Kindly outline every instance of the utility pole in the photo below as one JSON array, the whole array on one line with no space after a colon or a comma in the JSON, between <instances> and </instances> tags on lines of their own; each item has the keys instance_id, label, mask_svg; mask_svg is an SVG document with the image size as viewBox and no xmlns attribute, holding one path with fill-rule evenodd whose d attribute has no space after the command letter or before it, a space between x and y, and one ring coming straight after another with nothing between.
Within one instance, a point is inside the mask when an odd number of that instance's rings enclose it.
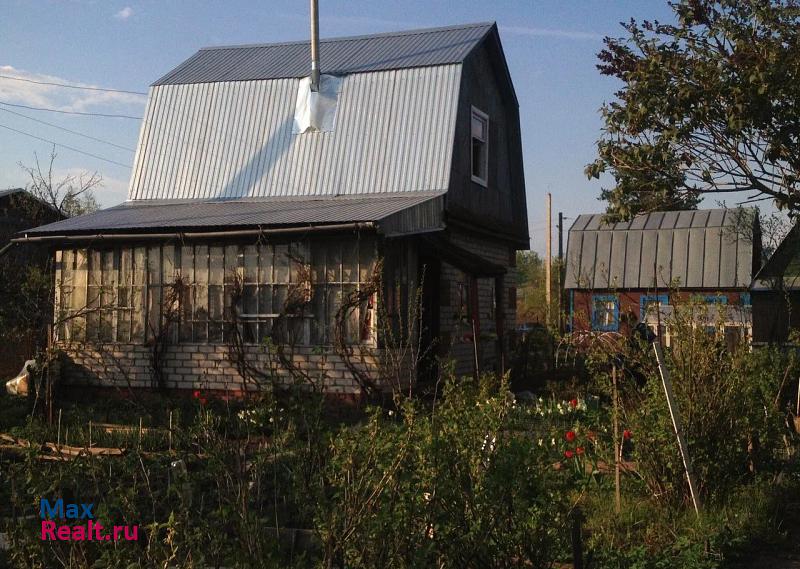
<instances>
[{"instance_id":1,"label":"utility pole","mask_svg":"<svg viewBox=\"0 0 800 569\"><path fill-rule=\"evenodd\" d=\"M546 309L546 322L547 326L551 326L551 312L552 290L551 276L552 254L552 196L548 191L546 198L547 231L546 240L545 269Z\"/></svg>"},{"instance_id":2,"label":"utility pole","mask_svg":"<svg viewBox=\"0 0 800 569\"><path fill-rule=\"evenodd\" d=\"M557 226L558 236L558 258L557 288L558 302L557 306L558 312L558 325L559 333L563 331L563 317L564 312L563 303L563 281L564 273L563 250L563 212L558 212L558 222Z\"/></svg>"}]
</instances>

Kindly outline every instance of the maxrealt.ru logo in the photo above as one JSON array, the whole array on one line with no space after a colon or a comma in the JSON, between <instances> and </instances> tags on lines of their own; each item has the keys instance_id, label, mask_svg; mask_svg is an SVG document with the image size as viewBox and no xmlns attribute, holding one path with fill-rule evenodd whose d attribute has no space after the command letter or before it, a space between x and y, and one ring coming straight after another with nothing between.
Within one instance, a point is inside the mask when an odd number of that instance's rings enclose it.
<instances>
[{"instance_id":1,"label":"maxrealt.ru logo","mask_svg":"<svg viewBox=\"0 0 800 569\"><path fill-rule=\"evenodd\" d=\"M103 532L106 528L101 524L96 522L93 511L94 503L65 503L61 497L51 504L48 500L43 498L40 502L40 517L42 518L41 539L45 541L117 541L121 540L134 541L138 540L138 525L128 526L112 526L109 532ZM59 519L65 521L60 524L53 519Z\"/></svg>"}]
</instances>

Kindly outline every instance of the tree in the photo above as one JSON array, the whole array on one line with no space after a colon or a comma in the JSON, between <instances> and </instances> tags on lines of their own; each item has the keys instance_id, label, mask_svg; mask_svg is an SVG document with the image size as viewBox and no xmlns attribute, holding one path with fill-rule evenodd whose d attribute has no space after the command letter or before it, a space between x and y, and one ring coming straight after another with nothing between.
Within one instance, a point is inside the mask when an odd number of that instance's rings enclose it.
<instances>
[{"instance_id":1,"label":"tree","mask_svg":"<svg viewBox=\"0 0 800 569\"><path fill-rule=\"evenodd\" d=\"M670 4L677 18L675 25L648 21L623 24L627 38L605 38L605 47L599 54L601 73L623 81L614 101L601 107L605 127L598 143L598 158L585 169L588 176L598 178L604 173L612 174L615 184L601 193L608 202L609 220L629 219L637 213L663 209L694 209L704 194L752 191L749 201L772 199L778 208L793 213L800 211L800 120L800 5L794 0L681 0Z\"/></svg>"},{"instance_id":2,"label":"tree","mask_svg":"<svg viewBox=\"0 0 800 569\"><path fill-rule=\"evenodd\" d=\"M517 319L520 324L537 322L543 324L547 322L546 297L545 285L546 281L545 261L536 251L518 251L516 257L517 289ZM551 309L553 315L558 315L559 309L558 299L560 287L558 280L560 268L557 258L552 264L551 277L552 289ZM557 316L553 316L556 322Z\"/></svg>"},{"instance_id":3,"label":"tree","mask_svg":"<svg viewBox=\"0 0 800 569\"><path fill-rule=\"evenodd\" d=\"M64 217L72 217L97 211L99 207L93 192L94 188L102 186L102 177L97 171L90 173L84 171L77 175L69 174L58 180L54 179L54 165L57 155L54 148L50 153L49 162L44 169L41 164L38 155L34 154L34 166L27 166L21 163L19 165L26 173L30 180L25 189L41 201L53 207Z\"/></svg>"}]
</instances>

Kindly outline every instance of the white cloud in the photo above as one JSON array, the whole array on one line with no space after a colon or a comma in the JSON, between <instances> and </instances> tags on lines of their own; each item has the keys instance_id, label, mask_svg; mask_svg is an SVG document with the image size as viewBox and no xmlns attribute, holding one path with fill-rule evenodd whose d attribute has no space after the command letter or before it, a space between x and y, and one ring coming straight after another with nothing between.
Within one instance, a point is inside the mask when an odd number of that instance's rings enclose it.
<instances>
[{"instance_id":1,"label":"white cloud","mask_svg":"<svg viewBox=\"0 0 800 569\"><path fill-rule=\"evenodd\" d=\"M596 33L570 30L521 26L512 26L500 25L499 28L502 34L520 35L532 37L550 37L577 40L602 40L605 35Z\"/></svg>"},{"instance_id":2,"label":"white cloud","mask_svg":"<svg viewBox=\"0 0 800 569\"><path fill-rule=\"evenodd\" d=\"M134 12L130 6L126 6L116 13L113 17L119 20L126 20L132 16Z\"/></svg>"},{"instance_id":3,"label":"white cloud","mask_svg":"<svg viewBox=\"0 0 800 569\"><path fill-rule=\"evenodd\" d=\"M10 65L0 65L0 75L9 77L22 79L26 81L0 78L0 101L68 111L90 112L102 107L106 109L113 107L113 111L130 110L141 110L146 102L146 96L129 93L72 89L41 83L55 83L79 87L98 87L96 85L72 81L55 76L36 73L18 69Z\"/></svg>"}]
</instances>

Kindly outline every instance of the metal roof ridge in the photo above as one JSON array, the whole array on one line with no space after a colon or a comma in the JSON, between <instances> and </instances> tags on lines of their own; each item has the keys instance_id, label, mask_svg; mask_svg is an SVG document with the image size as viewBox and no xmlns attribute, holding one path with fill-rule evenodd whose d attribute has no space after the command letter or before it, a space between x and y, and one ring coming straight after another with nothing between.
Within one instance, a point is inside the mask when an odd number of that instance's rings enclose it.
<instances>
[{"instance_id":1,"label":"metal roof ridge","mask_svg":"<svg viewBox=\"0 0 800 569\"><path fill-rule=\"evenodd\" d=\"M376 199L385 200L406 200L414 198L432 198L446 194L448 190L419 190L417 191L393 192L380 192L360 194L351 194L329 195L325 194L301 195L264 196L221 198L212 199L206 198L162 199L141 199L127 200L119 204L104 209L111 209L125 207L150 207L170 205L204 204L255 203L286 202L312 202L335 201L368 201Z\"/></svg>"},{"instance_id":2,"label":"metal roof ridge","mask_svg":"<svg viewBox=\"0 0 800 569\"><path fill-rule=\"evenodd\" d=\"M419 35L442 32L485 27L490 28L497 23L493 21L487 21L465 24L457 24L449 26L434 27L428 28L417 28L406 30L402 30L391 32L383 32L372 34L333 37L329 38L321 38L320 43L331 43L366 40L365 39L388 37L399 37ZM310 40L291 40L293 41L243 44L235 44L215 46L207 46L199 48L197 52L204 51L246 49L275 47L310 44Z\"/></svg>"}]
</instances>

